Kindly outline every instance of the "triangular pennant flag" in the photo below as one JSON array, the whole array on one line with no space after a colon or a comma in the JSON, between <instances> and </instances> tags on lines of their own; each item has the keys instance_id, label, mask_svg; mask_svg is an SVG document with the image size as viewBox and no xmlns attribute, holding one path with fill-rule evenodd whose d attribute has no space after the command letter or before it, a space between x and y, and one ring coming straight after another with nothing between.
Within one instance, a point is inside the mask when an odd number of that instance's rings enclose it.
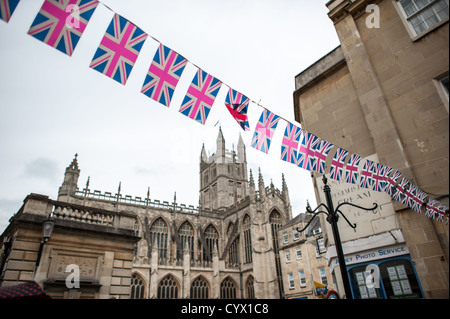
<instances>
[{"instance_id":1,"label":"triangular pennant flag","mask_svg":"<svg viewBox=\"0 0 450 319\"><path fill-rule=\"evenodd\" d=\"M241 127L245 131L249 131L250 129L247 115L248 107L250 101L249 98L234 90L230 88L226 98L225 104L228 110L233 117Z\"/></svg>"},{"instance_id":2,"label":"triangular pennant flag","mask_svg":"<svg viewBox=\"0 0 450 319\"><path fill-rule=\"evenodd\" d=\"M298 150L302 129L293 124L288 121L285 131L282 142L281 151L281 160L291 163L295 164L297 160L298 154Z\"/></svg>"},{"instance_id":3,"label":"triangular pennant flag","mask_svg":"<svg viewBox=\"0 0 450 319\"><path fill-rule=\"evenodd\" d=\"M314 165L313 170L319 173L320 174L324 174L325 172L325 167L326 161L328 154L334 146L334 145L322 139L319 139L319 141L316 146L315 151L315 161Z\"/></svg>"},{"instance_id":4,"label":"triangular pennant flag","mask_svg":"<svg viewBox=\"0 0 450 319\"><path fill-rule=\"evenodd\" d=\"M280 117L266 109L264 109L256 126L253 138L251 142L251 146L256 149L267 154L270 148L271 142L273 136L279 121Z\"/></svg>"},{"instance_id":5,"label":"triangular pennant flag","mask_svg":"<svg viewBox=\"0 0 450 319\"><path fill-rule=\"evenodd\" d=\"M0 19L6 21L4 22L9 22L9 21L17 6L20 0L1 0L0 3Z\"/></svg>"},{"instance_id":6,"label":"triangular pennant flag","mask_svg":"<svg viewBox=\"0 0 450 319\"><path fill-rule=\"evenodd\" d=\"M85 30L90 19L98 4L98 1L86 0L67 0L63 1L51 0L46 0L43 4L28 32L29 34L47 44L70 56L72 55L82 35Z\"/></svg>"},{"instance_id":7,"label":"triangular pennant flag","mask_svg":"<svg viewBox=\"0 0 450 319\"><path fill-rule=\"evenodd\" d=\"M216 97L220 89L222 84L219 80L200 69L198 69L183 101L179 111L186 116L204 125L207 119Z\"/></svg>"},{"instance_id":8,"label":"triangular pennant flag","mask_svg":"<svg viewBox=\"0 0 450 319\"><path fill-rule=\"evenodd\" d=\"M169 107L175 89L188 61L176 52L161 44L160 45L148 70L141 92L156 101L168 107Z\"/></svg>"},{"instance_id":9,"label":"triangular pennant flag","mask_svg":"<svg viewBox=\"0 0 450 319\"><path fill-rule=\"evenodd\" d=\"M90 67L102 73L120 83L125 85L139 54L142 47L148 35L132 23L119 15L115 14L91 62Z\"/></svg>"}]
</instances>

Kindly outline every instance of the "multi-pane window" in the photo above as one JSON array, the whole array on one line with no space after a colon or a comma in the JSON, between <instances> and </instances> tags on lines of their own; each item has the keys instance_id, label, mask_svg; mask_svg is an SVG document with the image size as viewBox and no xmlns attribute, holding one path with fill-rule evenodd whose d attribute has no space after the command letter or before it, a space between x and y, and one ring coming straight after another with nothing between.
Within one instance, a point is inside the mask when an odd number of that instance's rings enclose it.
<instances>
[{"instance_id":1,"label":"multi-pane window","mask_svg":"<svg viewBox=\"0 0 450 319\"><path fill-rule=\"evenodd\" d=\"M191 260L194 259L194 232L192 227L188 222L184 222L179 229L178 234L180 239L181 247L180 246L181 251L178 252L178 258L182 258L180 257L183 256L183 252L185 245L188 248Z\"/></svg>"},{"instance_id":2,"label":"multi-pane window","mask_svg":"<svg viewBox=\"0 0 450 319\"><path fill-rule=\"evenodd\" d=\"M208 299L209 297L209 288L208 284L204 278L203 277L199 277L193 281L191 285L190 292L190 298L195 299Z\"/></svg>"},{"instance_id":3,"label":"multi-pane window","mask_svg":"<svg viewBox=\"0 0 450 319\"><path fill-rule=\"evenodd\" d=\"M253 276L249 276L249 278L247 280L246 288L247 294L247 298L250 299L255 299L254 283L254 279Z\"/></svg>"},{"instance_id":4,"label":"multi-pane window","mask_svg":"<svg viewBox=\"0 0 450 319\"><path fill-rule=\"evenodd\" d=\"M328 284L326 274L325 268L321 268L319 269L319 273L321 280L321 282L326 285Z\"/></svg>"},{"instance_id":5,"label":"multi-pane window","mask_svg":"<svg viewBox=\"0 0 450 319\"><path fill-rule=\"evenodd\" d=\"M293 275L294 274L290 273L288 275L289 289L294 289L295 287L295 285Z\"/></svg>"},{"instance_id":6,"label":"multi-pane window","mask_svg":"<svg viewBox=\"0 0 450 319\"><path fill-rule=\"evenodd\" d=\"M301 287L306 287L306 279L304 270L300 270L299 273L300 288Z\"/></svg>"},{"instance_id":7,"label":"multi-pane window","mask_svg":"<svg viewBox=\"0 0 450 319\"><path fill-rule=\"evenodd\" d=\"M145 293L145 287L144 282L140 276L136 274L133 274L131 280L131 293L130 298L133 299L144 299Z\"/></svg>"},{"instance_id":8,"label":"multi-pane window","mask_svg":"<svg viewBox=\"0 0 450 319\"><path fill-rule=\"evenodd\" d=\"M159 286L158 284L157 297L159 299L177 299L178 297L178 286L176 280L170 275L168 275L160 281Z\"/></svg>"},{"instance_id":9,"label":"multi-pane window","mask_svg":"<svg viewBox=\"0 0 450 319\"><path fill-rule=\"evenodd\" d=\"M301 260L302 258L302 252L300 247L296 247L298 248L295 248L296 254L296 258L297 260Z\"/></svg>"},{"instance_id":10,"label":"multi-pane window","mask_svg":"<svg viewBox=\"0 0 450 319\"><path fill-rule=\"evenodd\" d=\"M236 238L231 245L229 249L229 263L233 265L237 265L239 262L239 238Z\"/></svg>"},{"instance_id":11,"label":"multi-pane window","mask_svg":"<svg viewBox=\"0 0 450 319\"><path fill-rule=\"evenodd\" d=\"M285 254L285 258L287 263L290 262L291 262L291 260L290 251L288 250L286 250Z\"/></svg>"},{"instance_id":12,"label":"multi-pane window","mask_svg":"<svg viewBox=\"0 0 450 319\"><path fill-rule=\"evenodd\" d=\"M289 233L285 232L283 234L283 243L286 243L284 244L288 243L288 234Z\"/></svg>"},{"instance_id":13,"label":"multi-pane window","mask_svg":"<svg viewBox=\"0 0 450 319\"><path fill-rule=\"evenodd\" d=\"M398 2L404 13L409 24L415 35L418 35L426 31L445 19L449 17L449 0L400 0Z\"/></svg>"},{"instance_id":14,"label":"multi-pane window","mask_svg":"<svg viewBox=\"0 0 450 319\"><path fill-rule=\"evenodd\" d=\"M218 248L218 234L214 227L210 224L206 229L204 233L204 235L206 242L206 246L208 247L203 247L203 260L206 260L211 261L212 259L213 249L214 245ZM209 257L207 252L207 251L209 252Z\"/></svg>"},{"instance_id":15,"label":"multi-pane window","mask_svg":"<svg viewBox=\"0 0 450 319\"><path fill-rule=\"evenodd\" d=\"M156 246L158 250L158 254L159 258L164 259L168 258L167 257L167 245L168 233L168 229L166 224L162 218L158 218L153 224L150 230L150 241L152 244L156 244Z\"/></svg>"},{"instance_id":16,"label":"multi-pane window","mask_svg":"<svg viewBox=\"0 0 450 319\"><path fill-rule=\"evenodd\" d=\"M251 229L251 223L250 216L246 215L243 222L244 235L245 263L251 263L252 261L252 245L250 227Z\"/></svg>"},{"instance_id":17,"label":"multi-pane window","mask_svg":"<svg viewBox=\"0 0 450 319\"><path fill-rule=\"evenodd\" d=\"M220 298L223 299L236 299L236 286L234 282L231 278L228 277L224 280L223 280L220 286Z\"/></svg>"},{"instance_id":18,"label":"multi-pane window","mask_svg":"<svg viewBox=\"0 0 450 319\"><path fill-rule=\"evenodd\" d=\"M299 233L297 229L298 228L293 228L293 240L295 241L299 239L300 237Z\"/></svg>"}]
</instances>

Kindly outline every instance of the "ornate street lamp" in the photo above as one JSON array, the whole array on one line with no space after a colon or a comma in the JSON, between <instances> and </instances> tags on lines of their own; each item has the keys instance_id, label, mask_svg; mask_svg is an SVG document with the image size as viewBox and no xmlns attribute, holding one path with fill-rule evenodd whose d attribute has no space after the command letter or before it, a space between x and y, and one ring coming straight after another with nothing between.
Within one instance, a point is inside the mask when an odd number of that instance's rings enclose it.
<instances>
[{"instance_id":1,"label":"ornate street lamp","mask_svg":"<svg viewBox=\"0 0 450 319\"><path fill-rule=\"evenodd\" d=\"M37 268L40 262L41 257L44 245L47 243L51 236L53 232L55 223L54 219L49 215L47 219L43 222L42 230L43 236L43 241L41 241L40 245L36 262L36 268Z\"/></svg>"},{"instance_id":2,"label":"ornate street lamp","mask_svg":"<svg viewBox=\"0 0 450 319\"><path fill-rule=\"evenodd\" d=\"M334 239L343 283L345 294L347 299L352 299L352 295L343 251L337 223L339 218L338 212L353 229L356 229L356 224L351 224L350 222L342 212L340 208L345 205L349 205L358 208L368 211L376 210L378 206L375 202L373 208L365 208L358 205L346 202L339 204L334 210L334 208L331 196L331 190L329 185L327 185L327 179L324 174L323 179L324 187L323 189L326 197L327 205L322 203L316 208L313 211L308 203L306 208L308 213L313 214L313 216L306 226L300 230L297 228L297 232L304 232L315 218L322 213L328 216L326 219L331 225ZM318 210L323 207L326 210Z\"/></svg>"}]
</instances>

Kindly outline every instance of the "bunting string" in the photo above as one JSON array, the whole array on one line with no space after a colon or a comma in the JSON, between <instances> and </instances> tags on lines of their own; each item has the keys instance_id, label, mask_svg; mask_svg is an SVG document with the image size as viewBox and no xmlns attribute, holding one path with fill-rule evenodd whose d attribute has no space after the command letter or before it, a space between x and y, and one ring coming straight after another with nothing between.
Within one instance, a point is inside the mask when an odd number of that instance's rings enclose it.
<instances>
[{"instance_id":1,"label":"bunting string","mask_svg":"<svg viewBox=\"0 0 450 319\"><path fill-rule=\"evenodd\" d=\"M27 34L68 55L72 55L91 18L99 4L114 14L112 19L91 61L90 67L125 86L145 41L149 38L157 42L159 46L150 65L141 89L141 93L169 108L173 94L187 64L193 65L197 69L178 112L204 126L218 94L222 87L228 88L228 93L224 103L229 112L243 131L251 131L247 114L250 102L262 108L262 113L256 125L251 143L252 148L267 154L271 146L273 136L281 119L285 122L286 126L281 145L280 159L303 169L321 174L326 174L326 162L329 156L331 161L329 172L331 179L359 185L360 187L388 194L393 199L419 213L425 208L425 217L449 224L448 207L431 197L402 175L400 171L368 159L361 162L362 158L307 131L291 121L272 112L264 106L233 88L218 78L208 73L181 54L170 48L135 24L117 13L103 2L94 0L45 0ZM0 4L0 19L8 23L21 0L2 0ZM359 174L360 165L364 166Z\"/></svg>"}]
</instances>

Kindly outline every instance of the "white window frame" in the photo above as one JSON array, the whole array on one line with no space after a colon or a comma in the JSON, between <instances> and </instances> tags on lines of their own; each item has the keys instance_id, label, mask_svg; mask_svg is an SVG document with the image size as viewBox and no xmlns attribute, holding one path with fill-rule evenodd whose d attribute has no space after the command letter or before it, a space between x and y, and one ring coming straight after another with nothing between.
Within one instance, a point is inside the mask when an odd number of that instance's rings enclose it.
<instances>
[{"instance_id":1,"label":"white window frame","mask_svg":"<svg viewBox=\"0 0 450 319\"><path fill-rule=\"evenodd\" d=\"M286 263L290 263L291 262L290 251L291 250L286 250L285 253L285 257Z\"/></svg>"},{"instance_id":2,"label":"white window frame","mask_svg":"<svg viewBox=\"0 0 450 319\"><path fill-rule=\"evenodd\" d=\"M299 279L300 287L304 288L305 287L307 286L306 282L306 278L304 270L300 270L299 273Z\"/></svg>"},{"instance_id":3,"label":"white window frame","mask_svg":"<svg viewBox=\"0 0 450 319\"><path fill-rule=\"evenodd\" d=\"M288 276L289 289L295 289L295 284L293 276L293 273L289 273Z\"/></svg>"},{"instance_id":4,"label":"white window frame","mask_svg":"<svg viewBox=\"0 0 450 319\"><path fill-rule=\"evenodd\" d=\"M289 239L288 241L288 234L289 233L285 232L283 234L283 242L284 244L288 243Z\"/></svg>"},{"instance_id":5,"label":"white window frame","mask_svg":"<svg viewBox=\"0 0 450 319\"><path fill-rule=\"evenodd\" d=\"M298 248L295 248L296 252L296 260L301 260L302 258L302 251L300 247L296 247Z\"/></svg>"},{"instance_id":6,"label":"white window frame","mask_svg":"<svg viewBox=\"0 0 450 319\"><path fill-rule=\"evenodd\" d=\"M293 228L293 240L296 241L300 239L300 234L297 229L298 228Z\"/></svg>"},{"instance_id":7,"label":"white window frame","mask_svg":"<svg viewBox=\"0 0 450 319\"><path fill-rule=\"evenodd\" d=\"M328 285L328 278L326 276L326 271L324 267L320 268L319 269L319 274L321 281L322 284Z\"/></svg>"},{"instance_id":8,"label":"white window frame","mask_svg":"<svg viewBox=\"0 0 450 319\"><path fill-rule=\"evenodd\" d=\"M399 0L393 0L394 6L398 12L402 19L402 21L406 28L409 34L413 41L415 41L421 38L432 31L449 21L449 17L448 16L440 21L434 25L429 27L425 30L418 34L410 21L411 18L418 15L425 10L434 4L437 0L432 0L432 2L408 17L402 5ZM444 0L448 4L450 0Z\"/></svg>"}]
</instances>

